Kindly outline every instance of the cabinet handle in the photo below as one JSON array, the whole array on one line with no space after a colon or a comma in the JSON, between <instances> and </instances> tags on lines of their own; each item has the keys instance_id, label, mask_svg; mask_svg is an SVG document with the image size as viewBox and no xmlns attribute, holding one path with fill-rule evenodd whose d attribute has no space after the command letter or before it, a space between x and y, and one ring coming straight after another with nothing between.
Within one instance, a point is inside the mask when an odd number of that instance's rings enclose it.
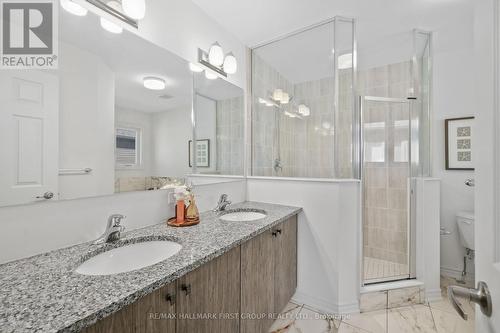
<instances>
[{"instance_id":1,"label":"cabinet handle","mask_svg":"<svg viewBox=\"0 0 500 333\"><path fill-rule=\"evenodd\" d=\"M276 232L281 235L282 231L281 229L277 229Z\"/></svg>"},{"instance_id":2,"label":"cabinet handle","mask_svg":"<svg viewBox=\"0 0 500 333\"><path fill-rule=\"evenodd\" d=\"M176 296L175 294L167 293L165 297L165 300L170 303L171 307L172 306L174 305L176 300Z\"/></svg>"},{"instance_id":3,"label":"cabinet handle","mask_svg":"<svg viewBox=\"0 0 500 333\"><path fill-rule=\"evenodd\" d=\"M184 291L186 296L190 294L191 292L191 284L181 284L181 290Z\"/></svg>"},{"instance_id":4,"label":"cabinet handle","mask_svg":"<svg viewBox=\"0 0 500 333\"><path fill-rule=\"evenodd\" d=\"M276 230L272 232L272 236L275 237L279 236L277 235L280 234L282 233L282 230L280 229L276 229Z\"/></svg>"}]
</instances>

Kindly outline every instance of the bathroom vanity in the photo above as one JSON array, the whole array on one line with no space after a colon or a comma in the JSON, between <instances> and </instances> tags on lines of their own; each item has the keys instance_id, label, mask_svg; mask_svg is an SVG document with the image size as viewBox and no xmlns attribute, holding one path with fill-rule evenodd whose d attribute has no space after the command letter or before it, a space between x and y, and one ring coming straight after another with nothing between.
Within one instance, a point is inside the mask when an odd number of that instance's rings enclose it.
<instances>
[{"instance_id":1,"label":"bathroom vanity","mask_svg":"<svg viewBox=\"0 0 500 333\"><path fill-rule=\"evenodd\" d=\"M266 332L274 320L269 314L280 313L295 292L297 281L297 218L300 208L253 202L232 205L231 209L258 209L266 213L266 217L252 221L224 221L217 212L202 212L200 225L187 228L172 228L163 223L128 232L116 243L97 245L86 243L1 265L0 283L2 291L0 307L0 326L3 332L28 332L41 330L45 332L187 332ZM137 270L111 275L84 275L74 272L81 263L100 253L126 245L157 240L170 240L183 246L177 254L154 265Z\"/></svg>"}]
</instances>

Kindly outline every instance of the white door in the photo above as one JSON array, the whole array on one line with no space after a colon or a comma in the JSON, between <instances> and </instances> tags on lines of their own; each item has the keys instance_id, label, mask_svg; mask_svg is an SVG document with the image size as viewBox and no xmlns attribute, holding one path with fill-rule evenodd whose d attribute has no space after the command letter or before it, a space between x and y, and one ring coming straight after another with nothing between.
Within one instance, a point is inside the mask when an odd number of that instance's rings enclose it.
<instances>
[{"instance_id":1,"label":"white door","mask_svg":"<svg viewBox=\"0 0 500 333\"><path fill-rule=\"evenodd\" d=\"M491 299L491 315L484 314L480 306L476 305L476 333L500 333L500 113L499 106L500 88L498 84L499 73L495 73L494 68L498 69L500 64L497 45L500 45L500 35L497 22L500 16L498 10L498 0L475 1L474 48L474 57L475 61L474 70L475 75L474 88L470 93L475 94L474 105L474 110L476 118L476 130L472 137L473 142L473 161L475 165L475 245L476 249L475 262L475 282L484 281L487 285Z\"/></svg>"},{"instance_id":2,"label":"white door","mask_svg":"<svg viewBox=\"0 0 500 333\"><path fill-rule=\"evenodd\" d=\"M0 206L12 205L57 199L58 178L58 79L55 75L45 72L30 70L0 70Z\"/></svg>"}]
</instances>

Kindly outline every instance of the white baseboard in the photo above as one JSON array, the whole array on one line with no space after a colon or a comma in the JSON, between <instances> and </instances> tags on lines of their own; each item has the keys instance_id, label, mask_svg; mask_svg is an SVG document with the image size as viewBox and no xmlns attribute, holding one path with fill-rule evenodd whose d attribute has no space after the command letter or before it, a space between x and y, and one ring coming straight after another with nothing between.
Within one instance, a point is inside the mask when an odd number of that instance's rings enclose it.
<instances>
[{"instance_id":1,"label":"white baseboard","mask_svg":"<svg viewBox=\"0 0 500 333\"><path fill-rule=\"evenodd\" d=\"M442 300L441 288L437 288L439 289L429 290L425 289L425 301L428 302L433 302Z\"/></svg>"},{"instance_id":2,"label":"white baseboard","mask_svg":"<svg viewBox=\"0 0 500 333\"><path fill-rule=\"evenodd\" d=\"M459 271L442 267L440 269L440 273L442 276L449 277L456 279L460 279L462 278L461 271ZM468 272L465 278L467 282L473 282L475 281L475 277L473 273Z\"/></svg>"},{"instance_id":3,"label":"white baseboard","mask_svg":"<svg viewBox=\"0 0 500 333\"><path fill-rule=\"evenodd\" d=\"M292 298L292 301L298 304L303 304L311 308L323 313L330 314L351 314L360 312L359 301L356 301L352 303L341 304L337 304L327 300L309 295L301 292L298 290Z\"/></svg>"}]
</instances>

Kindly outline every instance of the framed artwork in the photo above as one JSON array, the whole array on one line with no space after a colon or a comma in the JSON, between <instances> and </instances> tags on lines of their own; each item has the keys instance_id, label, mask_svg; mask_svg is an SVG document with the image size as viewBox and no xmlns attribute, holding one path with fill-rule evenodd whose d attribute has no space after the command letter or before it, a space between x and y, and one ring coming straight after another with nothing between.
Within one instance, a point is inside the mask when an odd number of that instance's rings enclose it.
<instances>
[{"instance_id":1,"label":"framed artwork","mask_svg":"<svg viewBox=\"0 0 500 333\"><path fill-rule=\"evenodd\" d=\"M196 154L196 163L197 167L210 167L210 139L204 139L202 140L196 140L196 147L197 145ZM192 167L193 149L193 141L189 140L188 146L189 146L188 150L189 162L189 167Z\"/></svg>"},{"instance_id":2,"label":"framed artwork","mask_svg":"<svg viewBox=\"0 0 500 333\"><path fill-rule=\"evenodd\" d=\"M473 146L474 117L467 117L463 118L445 119L445 154L446 170L474 170L473 157L474 159Z\"/></svg>"}]
</instances>

